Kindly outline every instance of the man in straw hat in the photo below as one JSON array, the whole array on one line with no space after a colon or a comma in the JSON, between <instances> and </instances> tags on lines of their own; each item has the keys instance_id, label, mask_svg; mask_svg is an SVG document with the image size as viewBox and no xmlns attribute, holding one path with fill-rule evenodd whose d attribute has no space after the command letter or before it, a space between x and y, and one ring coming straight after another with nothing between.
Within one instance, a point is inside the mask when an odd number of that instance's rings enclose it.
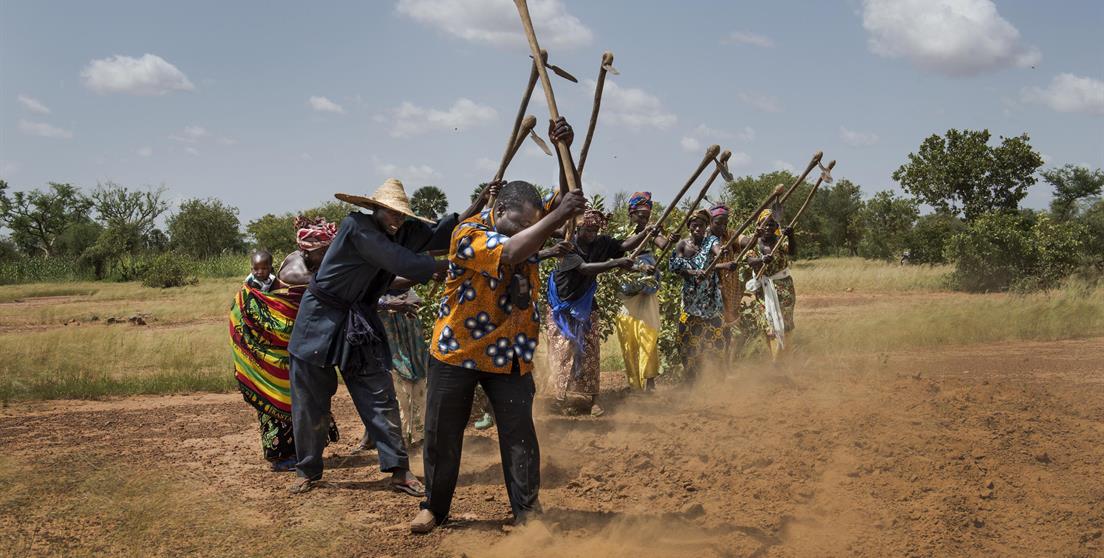
<instances>
[{"instance_id":1,"label":"man in straw hat","mask_svg":"<svg viewBox=\"0 0 1104 558\"><path fill-rule=\"evenodd\" d=\"M528 182L512 181L503 187L493 207L461 223L454 232L449 257L449 272L432 338L428 374L424 459L427 499L409 527L416 533L428 533L448 517L458 477L464 433L477 384L482 385L494 410L507 492L516 521L523 522L528 514L539 511L540 453L531 411L536 388L531 374L541 324L538 308L540 295L538 251L556 229L586 206L581 191L567 192L554 209L545 213L538 189ZM569 125L561 119L550 132L550 139L570 145L572 133Z\"/></svg>"},{"instance_id":2,"label":"man in straw hat","mask_svg":"<svg viewBox=\"0 0 1104 558\"><path fill-rule=\"evenodd\" d=\"M323 475L323 455L331 399L338 385L334 367L338 366L356 408L377 447L380 469L392 473L392 487L398 491L420 496L425 489L411 472L401 430L400 414L389 370L392 356L375 306L398 274L420 284L445 271L447 263L418 253L447 247L453 229L462 217L454 213L434 223L415 215L400 181L390 178L370 196L335 194L336 199L373 210L371 214L352 212L340 224L335 237L303 297L289 345L292 416L299 480L291 489L294 494L311 490ZM478 212L490 192L489 187L465 214Z\"/></svg>"}]
</instances>

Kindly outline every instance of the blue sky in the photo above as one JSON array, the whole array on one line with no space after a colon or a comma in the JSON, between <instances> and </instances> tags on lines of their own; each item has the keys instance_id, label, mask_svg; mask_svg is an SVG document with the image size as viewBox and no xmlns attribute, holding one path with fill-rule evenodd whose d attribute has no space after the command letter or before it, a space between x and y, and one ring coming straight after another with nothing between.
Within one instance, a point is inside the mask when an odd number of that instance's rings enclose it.
<instances>
[{"instance_id":1,"label":"blue sky","mask_svg":"<svg viewBox=\"0 0 1104 558\"><path fill-rule=\"evenodd\" d=\"M334 192L370 192L389 175L403 179L408 191L425 184L440 185L458 210L473 186L492 177L530 68L514 4L508 0L404 0L385 2L55 2L6 0L0 4L0 175L18 190L58 181L89 187L107 180L130 186L166 185L174 199L216 196L240 208L243 220L326 202ZM579 86L553 77L561 113L574 122L582 144L601 52L612 49L621 75L611 78L584 179L588 192L652 190L661 201L675 192L712 142L734 150L733 169L738 176L803 165L818 148L838 162L836 174L861 184L866 194L896 186L890 175L927 135L955 128L988 128L995 136L1027 133L1050 165L1104 163L1104 1L858 0L811 2L690 2L529 0L539 35L552 60L581 78ZM551 185L556 177L556 160L526 146L506 176ZM547 112L539 86L530 108L545 135ZM1026 205L1041 208L1049 198L1049 187L1040 183L1030 194Z\"/></svg>"}]
</instances>

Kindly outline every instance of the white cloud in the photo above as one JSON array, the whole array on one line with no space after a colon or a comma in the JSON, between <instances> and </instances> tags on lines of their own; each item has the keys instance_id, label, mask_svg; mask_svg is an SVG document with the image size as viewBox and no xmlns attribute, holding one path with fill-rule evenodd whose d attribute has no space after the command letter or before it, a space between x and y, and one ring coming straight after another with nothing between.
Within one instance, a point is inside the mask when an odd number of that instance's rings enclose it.
<instances>
[{"instance_id":1,"label":"white cloud","mask_svg":"<svg viewBox=\"0 0 1104 558\"><path fill-rule=\"evenodd\" d=\"M796 171L796 167L792 164L786 161L782 160L774 160L771 164L772 168L775 170L791 172L792 173Z\"/></svg>"},{"instance_id":2,"label":"white cloud","mask_svg":"<svg viewBox=\"0 0 1104 558\"><path fill-rule=\"evenodd\" d=\"M400 180L409 194L416 188L439 181L443 176L429 165L410 165L404 166L388 163L384 163L374 160L376 173L382 178L396 178Z\"/></svg>"},{"instance_id":3,"label":"white cloud","mask_svg":"<svg viewBox=\"0 0 1104 558\"><path fill-rule=\"evenodd\" d=\"M199 150L194 147L189 146L185 148L185 151L194 156L196 156L200 155L200 154Z\"/></svg>"},{"instance_id":4,"label":"white cloud","mask_svg":"<svg viewBox=\"0 0 1104 558\"><path fill-rule=\"evenodd\" d=\"M467 98L459 98L448 110L430 109L420 107L409 102L403 102L393 113L393 122L391 135L395 137L408 137L436 130L456 130L486 124L497 119L497 112L489 106L481 105Z\"/></svg>"},{"instance_id":5,"label":"white cloud","mask_svg":"<svg viewBox=\"0 0 1104 558\"><path fill-rule=\"evenodd\" d=\"M147 53L140 58L118 55L108 58L91 61L80 74L87 88L100 94L115 93L122 93L147 96L160 95L175 91L191 91L196 88L183 72L159 56Z\"/></svg>"},{"instance_id":6,"label":"white cloud","mask_svg":"<svg viewBox=\"0 0 1104 558\"><path fill-rule=\"evenodd\" d=\"M153 153L152 147L145 146L140 148L136 151L139 156L144 157L150 157Z\"/></svg>"},{"instance_id":7,"label":"white cloud","mask_svg":"<svg viewBox=\"0 0 1104 558\"><path fill-rule=\"evenodd\" d=\"M740 101L745 103L760 111L764 112L775 113L782 112L782 107L780 101L775 97L768 95L745 91L737 92L737 97Z\"/></svg>"},{"instance_id":8,"label":"white cloud","mask_svg":"<svg viewBox=\"0 0 1104 558\"><path fill-rule=\"evenodd\" d=\"M343 107L324 96L311 96L308 100L308 104L313 110L321 112L328 112L340 114L346 113Z\"/></svg>"},{"instance_id":9,"label":"white cloud","mask_svg":"<svg viewBox=\"0 0 1104 558\"><path fill-rule=\"evenodd\" d=\"M511 0L399 0L396 9L398 13L467 41L501 47L520 47L528 44L523 33L517 9ZM528 6L541 46L550 49L579 47L591 44L594 33L575 16L569 13L560 0L529 0Z\"/></svg>"},{"instance_id":10,"label":"white cloud","mask_svg":"<svg viewBox=\"0 0 1104 558\"><path fill-rule=\"evenodd\" d=\"M722 39L722 44L743 44L765 48L769 48L774 46L774 41L765 36L749 32L738 31L734 31Z\"/></svg>"},{"instance_id":11,"label":"white cloud","mask_svg":"<svg viewBox=\"0 0 1104 558\"><path fill-rule=\"evenodd\" d=\"M665 130L677 122L677 116L664 108L660 99L639 88L624 88L612 81L605 82L602 119L612 125L622 125L632 129L638 129L644 127L652 127ZM588 80L586 84L588 90L593 91L596 84L593 80Z\"/></svg>"},{"instance_id":12,"label":"white cloud","mask_svg":"<svg viewBox=\"0 0 1104 558\"><path fill-rule=\"evenodd\" d=\"M970 76L1011 66L1025 67L1037 64L1042 57L1038 49L1022 43L1019 31L999 14L993 0L863 0L863 27L869 34L868 44L871 51L883 57L908 59L924 70L951 76Z\"/></svg>"},{"instance_id":13,"label":"white cloud","mask_svg":"<svg viewBox=\"0 0 1104 558\"><path fill-rule=\"evenodd\" d=\"M4 160L0 160L0 177L9 177L18 173L20 167L19 163L12 161Z\"/></svg>"},{"instance_id":14,"label":"white cloud","mask_svg":"<svg viewBox=\"0 0 1104 558\"><path fill-rule=\"evenodd\" d=\"M313 157L308 153L304 152L300 154L300 159L304 161L309 161L313 159Z\"/></svg>"},{"instance_id":15,"label":"white cloud","mask_svg":"<svg viewBox=\"0 0 1104 558\"><path fill-rule=\"evenodd\" d=\"M1073 75L1066 72L1054 77L1049 86L1045 88L1032 87L1024 90L1022 96L1024 102L1035 102L1044 104L1056 111L1070 113L1081 113L1093 115L1104 115L1104 81Z\"/></svg>"},{"instance_id":16,"label":"white cloud","mask_svg":"<svg viewBox=\"0 0 1104 558\"><path fill-rule=\"evenodd\" d=\"M839 134L842 141L849 146L858 147L870 146L878 143L879 139L878 135L872 132L868 132L851 130L841 125Z\"/></svg>"},{"instance_id":17,"label":"white cloud","mask_svg":"<svg viewBox=\"0 0 1104 558\"><path fill-rule=\"evenodd\" d=\"M196 143L210 134L204 127L196 125L190 125L185 127L183 131L179 134L174 134L169 136L170 139L184 143Z\"/></svg>"},{"instance_id":18,"label":"white cloud","mask_svg":"<svg viewBox=\"0 0 1104 558\"><path fill-rule=\"evenodd\" d=\"M702 149L700 141L692 137L686 136L680 140L680 144L683 150L688 151L698 151Z\"/></svg>"},{"instance_id":19,"label":"white cloud","mask_svg":"<svg viewBox=\"0 0 1104 558\"><path fill-rule=\"evenodd\" d=\"M17 98L20 103L29 111L38 114L50 114L51 110L43 103L37 99L24 95L20 94Z\"/></svg>"},{"instance_id":20,"label":"white cloud","mask_svg":"<svg viewBox=\"0 0 1104 558\"><path fill-rule=\"evenodd\" d=\"M730 168L741 168L749 166L753 160L750 155L744 152L733 152L729 160L728 164Z\"/></svg>"},{"instance_id":21,"label":"white cloud","mask_svg":"<svg viewBox=\"0 0 1104 558\"><path fill-rule=\"evenodd\" d=\"M20 119L19 128L24 134L50 138L71 139L74 135L72 131L56 127L47 123L29 121Z\"/></svg>"}]
</instances>

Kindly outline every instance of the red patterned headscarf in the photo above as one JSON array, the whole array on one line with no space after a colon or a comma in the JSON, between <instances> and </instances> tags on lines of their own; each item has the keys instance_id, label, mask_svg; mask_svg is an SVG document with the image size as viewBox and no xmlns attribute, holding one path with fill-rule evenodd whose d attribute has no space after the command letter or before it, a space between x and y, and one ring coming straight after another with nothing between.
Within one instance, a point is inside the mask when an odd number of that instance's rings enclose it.
<instances>
[{"instance_id":1,"label":"red patterned headscarf","mask_svg":"<svg viewBox=\"0 0 1104 558\"><path fill-rule=\"evenodd\" d=\"M583 213L580 225L584 227L594 227L600 231L604 228L608 221L608 217L602 212L596 209L588 209Z\"/></svg>"},{"instance_id":2,"label":"red patterned headscarf","mask_svg":"<svg viewBox=\"0 0 1104 558\"><path fill-rule=\"evenodd\" d=\"M333 241L337 231L337 226L321 217L311 218L300 216L295 219L294 226L296 230L296 238L299 249L308 252L329 246Z\"/></svg>"}]
</instances>

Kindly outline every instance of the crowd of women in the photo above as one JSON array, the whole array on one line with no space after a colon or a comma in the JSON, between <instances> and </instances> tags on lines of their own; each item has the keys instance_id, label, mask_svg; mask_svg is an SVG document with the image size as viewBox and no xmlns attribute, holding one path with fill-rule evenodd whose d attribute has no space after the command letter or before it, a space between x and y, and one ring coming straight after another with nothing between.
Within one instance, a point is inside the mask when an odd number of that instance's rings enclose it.
<instances>
[{"instance_id":1,"label":"crowd of women","mask_svg":"<svg viewBox=\"0 0 1104 558\"><path fill-rule=\"evenodd\" d=\"M253 271L238 292L231 311L230 328L236 377L245 400L257 411L264 457L274 470L296 470L299 479L290 490L299 494L318 487L323 474L323 448L339 436L330 408L339 371L366 430L358 448L375 448L395 490L425 498L410 528L422 534L447 520L458 477L462 442L478 387L483 401L482 429L496 425L510 505L518 522L539 511L540 454L531 411L537 388L532 374L538 342L546 343L548 362L545 386L555 412L599 415L601 347L595 297L599 274L617 272L622 304L615 325L630 387L653 391L660 372L659 338L662 325L658 297L663 266L683 280L678 330L683 383L692 383L705 370L731 355L750 322L776 358L786 347L786 332L793 328L794 290L787 263L795 248L792 229L780 227L774 208L757 213L755 234L733 239L726 206L695 210L687 220L687 231L664 230L651 223L653 203L650 192L635 192L628 200L629 228L606 232L608 217L596 208L587 208L582 192L569 190L561 173L561 192L543 199L532 184L522 181L490 183L469 209L431 222L414 214L401 182L391 178L370 196L337 194L336 198L372 211L354 212L337 224L304 217L295 222L298 249L274 269L271 256L260 252L253 257ZM422 442L425 484L410 472L407 448ZM439 300L422 301L410 287L432 280L444 284ZM561 119L550 126L549 138L570 147L574 135L569 125ZM437 321L428 336L414 314L427 302L437 309ZM538 267L545 258L557 260L546 281L541 281ZM668 262L655 255L669 252ZM736 262L737 251L748 256Z\"/></svg>"}]
</instances>

